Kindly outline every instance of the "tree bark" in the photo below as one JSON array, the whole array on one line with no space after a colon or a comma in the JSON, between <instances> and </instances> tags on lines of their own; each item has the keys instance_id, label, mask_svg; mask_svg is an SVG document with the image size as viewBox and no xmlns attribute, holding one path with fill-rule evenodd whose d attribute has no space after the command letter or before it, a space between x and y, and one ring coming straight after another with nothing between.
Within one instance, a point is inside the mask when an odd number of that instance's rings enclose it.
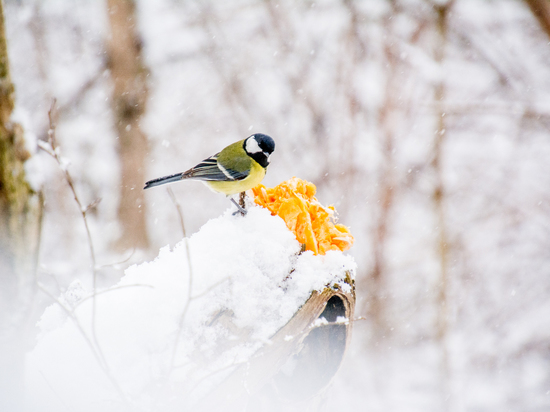
<instances>
[{"instance_id":1,"label":"tree bark","mask_svg":"<svg viewBox=\"0 0 550 412\"><path fill-rule=\"evenodd\" d=\"M383 337L388 335L387 306L386 296L387 292L386 284L388 275L386 251L390 228L395 194L395 158L394 160L396 115L398 108L399 82L399 61L396 57L397 53L393 39L393 20L386 17L383 24L385 35L383 48L386 66L384 100L378 112L377 121L381 131L380 136L380 144L383 161L379 169L379 176L377 181L378 193L377 198L379 206L375 227L373 229L373 266L369 276L369 283L368 312L373 322L374 339L376 343ZM398 14L393 2L391 11L392 15Z\"/></svg>"},{"instance_id":2,"label":"tree bark","mask_svg":"<svg viewBox=\"0 0 550 412\"><path fill-rule=\"evenodd\" d=\"M134 0L107 0L108 11L111 34L108 43L109 68L113 82L112 103L117 134L118 150L121 166L121 187L118 211L118 217L122 231L116 245L119 250L134 248L147 249L149 245L146 223L146 208L142 188L144 181L144 165L148 147L147 139L140 126L140 120L145 111L148 94L147 81L147 71L143 64L141 50L141 41L137 33L135 5Z\"/></svg>"},{"instance_id":3,"label":"tree bark","mask_svg":"<svg viewBox=\"0 0 550 412\"><path fill-rule=\"evenodd\" d=\"M434 98L436 106L436 130L433 151L432 166L435 177L435 183L432 196L436 217L437 255L439 259L439 277L436 288L436 304L437 312L435 326L435 335L441 350L441 381L440 379L443 411L449 410L450 400L450 372L448 346L447 339L449 327L449 248L449 241L445 208L445 199L446 195L443 174L443 149L446 133L445 111L444 107L446 92L445 81L442 76L434 86ZM442 71L445 58L445 53L447 38L447 17L453 1L440 5L435 5L437 37L434 52L434 59Z\"/></svg>"},{"instance_id":4,"label":"tree bark","mask_svg":"<svg viewBox=\"0 0 550 412\"><path fill-rule=\"evenodd\" d=\"M194 410L201 411L223 410L227 412L243 410L247 405L250 410L274 411L287 410L312 410L313 398L327 387L336 373L343 359L350 339L356 300L355 291L355 283L348 274L345 281L325 288L322 292L314 291L310 297L288 322L270 339L270 343L265 345L244 364L239 366L216 388L207 395L199 404L194 406ZM220 317L215 322L224 322L226 326L232 321ZM292 371L287 370L283 372L286 366L292 365ZM327 322L316 324L322 317ZM250 339L246 335L243 340ZM344 283L348 286L343 290ZM240 335L237 328L236 336Z\"/></svg>"},{"instance_id":5,"label":"tree bark","mask_svg":"<svg viewBox=\"0 0 550 412\"><path fill-rule=\"evenodd\" d=\"M550 0L525 0L532 12L539 22L542 28L550 38Z\"/></svg>"},{"instance_id":6,"label":"tree bark","mask_svg":"<svg viewBox=\"0 0 550 412\"><path fill-rule=\"evenodd\" d=\"M24 164L30 155L25 146L22 126L11 121L11 115L14 105L14 87L10 77L4 18L3 2L0 1L0 410L12 411L21 409L23 366L24 353L28 346L29 316L34 292L37 255L42 204L40 196L32 190L26 179Z\"/></svg>"}]
</instances>

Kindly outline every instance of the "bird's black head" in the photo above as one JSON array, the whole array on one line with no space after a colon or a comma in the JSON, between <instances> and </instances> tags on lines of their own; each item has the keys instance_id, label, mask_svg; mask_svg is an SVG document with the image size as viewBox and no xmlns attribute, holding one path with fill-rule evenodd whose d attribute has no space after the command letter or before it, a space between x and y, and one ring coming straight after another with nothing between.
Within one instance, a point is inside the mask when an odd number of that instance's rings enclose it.
<instances>
[{"instance_id":1,"label":"bird's black head","mask_svg":"<svg viewBox=\"0 0 550 412\"><path fill-rule=\"evenodd\" d=\"M251 157L263 167L266 168L269 164L269 157L273 152L275 148L275 143L273 139L268 135L262 134L257 133L250 136L244 141L243 145L244 149L250 157Z\"/></svg>"}]
</instances>

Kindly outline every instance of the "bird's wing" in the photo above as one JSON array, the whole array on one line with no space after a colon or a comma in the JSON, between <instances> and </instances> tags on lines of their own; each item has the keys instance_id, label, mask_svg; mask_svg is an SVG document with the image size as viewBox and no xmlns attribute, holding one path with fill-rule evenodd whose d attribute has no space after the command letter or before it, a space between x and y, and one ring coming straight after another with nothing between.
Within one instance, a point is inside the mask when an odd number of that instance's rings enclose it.
<instances>
[{"instance_id":1,"label":"bird's wing","mask_svg":"<svg viewBox=\"0 0 550 412\"><path fill-rule=\"evenodd\" d=\"M218 162L219 153L206 159L191 169L183 173L182 179L193 179L209 181L228 181L241 180L247 177L250 169L242 171L239 171L223 167Z\"/></svg>"}]
</instances>

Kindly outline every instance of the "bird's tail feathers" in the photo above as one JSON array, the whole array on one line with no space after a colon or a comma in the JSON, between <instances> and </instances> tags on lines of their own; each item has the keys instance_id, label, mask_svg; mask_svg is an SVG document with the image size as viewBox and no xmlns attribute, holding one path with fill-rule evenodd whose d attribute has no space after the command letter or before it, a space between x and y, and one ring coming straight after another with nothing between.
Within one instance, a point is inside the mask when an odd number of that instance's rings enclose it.
<instances>
[{"instance_id":1,"label":"bird's tail feathers","mask_svg":"<svg viewBox=\"0 0 550 412\"><path fill-rule=\"evenodd\" d=\"M177 173L177 174L166 176L151 180L146 182L144 189L147 189L151 187L162 185L164 184L178 181L182 179L184 173Z\"/></svg>"}]
</instances>

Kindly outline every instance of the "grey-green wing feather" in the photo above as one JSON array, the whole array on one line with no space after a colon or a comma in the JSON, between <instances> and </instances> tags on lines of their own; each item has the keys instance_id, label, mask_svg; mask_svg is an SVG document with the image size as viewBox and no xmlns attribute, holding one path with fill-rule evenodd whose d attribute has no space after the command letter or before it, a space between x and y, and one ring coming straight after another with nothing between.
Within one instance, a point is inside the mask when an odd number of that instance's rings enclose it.
<instances>
[{"instance_id":1,"label":"grey-green wing feather","mask_svg":"<svg viewBox=\"0 0 550 412\"><path fill-rule=\"evenodd\" d=\"M225 167L219 165L218 158L221 152L206 159L191 169L183 173L182 179L195 179L209 181L222 181L241 180L247 177L250 169L250 165L244 170L237 170Z\"/></svg>"}]
</instances>

